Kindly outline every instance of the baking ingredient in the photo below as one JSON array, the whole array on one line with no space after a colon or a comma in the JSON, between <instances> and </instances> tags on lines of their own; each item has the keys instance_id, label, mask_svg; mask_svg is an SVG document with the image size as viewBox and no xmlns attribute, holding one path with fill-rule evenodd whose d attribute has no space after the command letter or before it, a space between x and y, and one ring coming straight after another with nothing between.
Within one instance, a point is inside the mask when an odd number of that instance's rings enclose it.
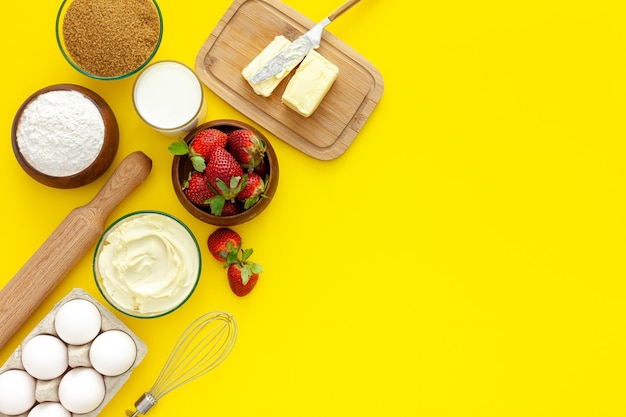
<instances>
[{"instance_id":1,"label":"baking ingredient","mask_svg":"<svg viewBox=\"0 0 626 417\"><path fill-rule=\"evenodd\" d=\"M130 369L136 359L137 349L133 339L126 333L120 330L110 330L100 334L92 343L89 352L89 357L93 368L103 375L110 376L118 376Z\"/></svg>"},{"instance_id":2,"label":"baking ingredient","mask_svg":"<svg viewBox=\"0 0 626 417\"><path fill-rule=\"evenodd\" d=\"M78 173L92 164L99 154L103 146L105 130L103 118L93 101L82 93L71 90L52 90L39 95L25 106L16 129L16 138L18 147L25 160L35 169L44 174L57 177L67 177Z\"/></svg>"},{"instance_id":3,"label":"baking ingredient","mask_svg":"<svg viewBox=\"0 0 626 417\"><path fill-rule=\"evenodd\" d=\"M337 66L333 64L316 51L312 50L306 56L287 85L282 97L282 102L289 107L305 117L309 117L318 107L336 80L339 71Z\"/></svg>"},{"instance_id":4,"label":"baking ingredient","mask_svg":"<svg viewBox=\"0 0 626 417\"><path fill-rule=\"evenodd\" d=\"M184 193L191 202L198 206L209 206L209 200L217 194L215 193L208 183L208 179L204 173L196 171L192 171L190 174L189 179L183 182L182 188Z\"/></svg>"},{"instance_id":5,"label":"baking ingredient","mask_svg":"<svg viewBox=\"0 0 626 417\"><path fill-rule=\"evenodd\" d=\"M249 260L253 252L253 248L243 249L241 236L236 232L229 228L223 227L217 229L208 236L207 243L209 251L216 260L222 263L227 270L227 275L230 287L234 294L241 297L246 295L251 292L258 282L259 275L262 271L262 266Z\"/></svg>"},{"instance_id":6,"label":"baking ingredient","mask_svg":"<svg viewBox=\"0 0 626 417\"><path fill-rule=\"evenodd\" d=\"M196 127L199 121L206 114L206 104L201 83L194 72L186 66L178 62L172 61L161 61L146 67L137 78L133 92L133 100L136 111L145 122L160 132L169 136L179 137Z\"/></svg>"},{"instance_id":7,"label":"baking ingredient","mask_svg":"<svg viewBox=\"0 0 626 417\"><path fill-rule=\"evenodd\" d=\"M161 25L159 15L153 2L148 0L74 0L68 8L62 23L62 34L67 51L78 66L85 71L100 77L114 77L126 74L137 69L149 59L159 42Z\"/></svg>"},{"instance_id":8,"label":"baking ingredient","mask_svg":"<svg viewBox=\"0 0 626 417\"><path fill-rule=\"evenodd\" d=\"M240 249L241 258L235 255L235 257L229 256L226 264L228 267L227 275L229 284L231 289L234 294L240 297L244 296L250 293L256 285L258 281L259 275L262 271L262 267L259 264L249 261L249 257L253 254L253 249Z\"/></svg>"},{"instance_id":9,"label":"baking ingredient","mask_svg":"<svg viewBox=\"0 0 626 417\"><path fill-rule=\"evenodd\" d=\"M0 399L5 394L9 395L12 401L26 396L32 398L27 405L22 408L19 413L5 413L0 410L0 417L16 416L27 417L71 417L71 413L59 403L59 386L63 376L48 380L38 379L28 373L24 366L27 361L27 356L37 353L32 350L36 340L53 340L60 344L65 345L55 335L54 323L60 309L69 302L78 299L93 304L102 315L103 334L119 330L123 332L126 338L130 337L133 342L133 353L136 349L136 358L132 366L138 365L144 358L147 348L143 342L111 312L105 308L85 291L76 287L66 296L57 302L44 318L35 325L29 333L10 355L4 364L0 363L0 381L4 380L0 385ZM89 355L90 347L96 343L96 339L92 342L82 345L67 345L68 367L64 373L68 372L72 369L82 367L93 368ZM107 394L104 401L112 399L127 381L130 374L130 370L121 375L112 377L105 376ZM25 384L26 394L22 390L24 386L14 379L7 383L6 377L12 373L4 374L6 370L15 370L20 372L24 380L32 382ZM37 352L52 361L56 361L49 352ZM117 342L108 345L111 352L117 351ZM35 359L46 359L44 357ZM41 347L46 348L42 343Z\"/></svg>"},{"instance_id":10,"label":"baking ingredient","mask_svg":"<svg viewBox=\"0 0 626 417\"><path fill-rule=\"evenodd\" d=\"M171 154L186 156L192 161L192 169L186 178L181 179L181 189L191 203L212 215L221 216L230 216L241 213L251 208L262 198L268 198L264 193L269 179L269 164L267 154L267 145L263 139L248 129L236 129L227 133L217 128L207 128L192 137L189 145L182 139L170 144L168 148ZM199 139L206 143L194 148L194 143ZM237 196L247 187L247 191L238 200ZM219 133L226 135L226 144L224 144L224 136ZM239 160L233 155L237 154ZM208 153L208 157L202 156Z\"/></svg>"},{"instance_id":11,"label":"baking ingredient","mask_svg":"<svg viewBox=\"0 0 626 417\"><path fill-rule=\"evenodd\" d=\"M269 177L269 163L267 158L265 158L257 168L255 168L254 172L256 172L260 177L265 179Z\"/></svg>"},{"instance_id":12,"label":"baking ingredient","mask_svg":"<svg viewBox=\"0 0 626 417\"><path fill-rule=\"evenodd\" d=\"M26 412L35 404L36 380L25 371L17 369L11 369L0 374L0 413L8 415L18 415Z\"/></svg>"},{"instance_id":13,"label":"baking ingredient","mask_svg":"<svg viewBox=\"0 0 626 417\"><path fill-rule=\"evenodd\" d=\"M236 182L236 185L240 184L244 171L235 158L227 150L220 148L214 148L211 153L207 165L206 174L209 182L215 189L220 190L220 188L218 180L227 185L231 185L232 179L237 178L240 180ZM229 196L224 195L225 199L230 199Z\"/></svg>"},{"instance_id":14,"label":"baking ingredient","mask_svg":"<svg viewBox=\"0 0 626 417\"><path fill-rule=\"evenodd\" d=\"M79 367L71 370L64 375L59 384L58 393L60 403L69 411L76 414L83 414L88 413L96 409L101 403L105 397L106 391L104 380L102 376L92 368L84 367Z\"/></svg>"},{"instance_id":15,"label":"baking ingredient","mask_svg":"<svg viewBox=\"0 0 626 417\"><path fill-rule=\"evenodd\" d=\"M102 324L102 319L100 311L94 304L87 300L77 298L69 301L60 307L56 314L54 321L54 326L58 335L62 340L71 345L83 345L93 340L100 331Z\"/></svg>"},{"instance_id":16,"label":"baking ingredient","mask_svg":"<svg viewBox=\"0 0 626 417\"><path fill-rule=\"evenodd\" d=\"M240 202L236 200L234 201L229 200L224 202L224 205L221 210L221 216L231 216L242 213L245 211L243 206Z\"/></svg>"},{"instance_id":17,"label":"baking ingredient","mask_svg":"<svg viewBox=\"0 0 626 417\"><path fill-rule=\"evenodd\" d=\"M209 158L205 172L208 182L213 189L217 191L216 195L208 200L210 206L213 213L220 216L226 201L233 201L237 195L244 187L246 178L243 169L232 155L225 149L217 147L212 150Z\"/></svg>"},{"instance_id":18,"label":"baking ingredient","mask_svg":"<svg viewBox=\"0 0 626 417\"><path fill-rule=\"evenodd\" d=\"M28 417L72 417L69 411L64 408L60 403L54 402L44 402L37 405L29 412Z\"/></svg>"},{"instance_id":19,"label":"baking ingredient","mask_svg":"<svg viewBox=\"0 0 626 417\"><path fill-rule=\"evenodd\" d=\"M206 163L213 148L218 147L224 148L227 143L227 135L223 132L217 129L211 128L207 128L197 133L193 138L189 146L182 138L170 145L168 149L173 155L189 155L194 168L198 171L204 171L206 167Z\"/></svg>"},{"instance_id":20,"label":"baking ingredient","mask_svg":"<svg viewBox=\"0 0 626 417\"><path fill-rule=\"evenodd\" d=\"M235 231L229 228L221 227L210 234L207 240L207 244L210 254L218 261L225 263L230 253L238 253L241 247L242 240L240 235Z\"/></svg>"},{"instance_id":21,"label":"baking ingredient","mask_svg":"<svg viewBox=\"0 0 626 417\"><path fill-rule=\"evenodd\" d=\"M99 243L95 261L96 278L107 299L118 308L127 313L142 316L152 316L166 313L184 302L194 289L200 272L200 259L198 245L192 233L176 219L163 213L155 212L139 212L123 218L111 226Z\"/></svg>"},{"instance_id":22,"label":"baking ingredient","mask_svg":"<svg viewBox=\"0 0 626 417\"><path fill-rule=\"evenodd\" d=\"M250 172L252 173L247 174L245 185L241 191L236 197L236 199L244 203L244 209L248 209L256 204L260 199L265 197L266 184L264 180L257 174L254 172Z\"/></svg>"},{"instance_id":23,"label":"baking ingredient","mask_svg":"<svg viewBox=\"0 0 626 417\"><path fill-rule=\"evenodd\" d=\"M208 159L211 151L215 147L225 148L227 141L227 135L219 130L217 129L209 128L201 131L195 135L191 145L191 151L196 154L202 156L205 160Z\"/></svg>"},{"instance_id":24,"label":"baking ingredient","mask_svg":"<svg viewBox=\"0 0 626 417\"><path fill-rule=\"evenodd\" d=\"M25 370L33 377L40 380L50 380L58 377L64 373L68 366L68 353L67 346L58 338L54 336L45 334L40 334L29 340L24 346L22 350L22 363Z\"/></svg>"},{"instance_id":25,"label":"baking ingredient","mask_svg":"<svg viewBox=\"0 0 626 417\"><path fill-rule=\"evenodd\" d=\"M238 129L228 134L227 139L227 144L226 148L245 170L246 169L251 172L262 164L264 160L266 151L266 145L264 141L251 131L248 129Z\"/></svg>"},{"instance_id":26,"label":"baking ingredient","mask_svg":"<svg viewBox=\"0 0 626 417\"><path fill-rule=\"evenodd\" d=\"M292 43L282 35L277 35L242 71L242 75L251 86L256 94L266 97L269 97L282 80L286 77L293 68L289 68L282 72L268 79L258 83L252 83L251 78L268 62L281 51Z\"/></svg>"}]
</instances>

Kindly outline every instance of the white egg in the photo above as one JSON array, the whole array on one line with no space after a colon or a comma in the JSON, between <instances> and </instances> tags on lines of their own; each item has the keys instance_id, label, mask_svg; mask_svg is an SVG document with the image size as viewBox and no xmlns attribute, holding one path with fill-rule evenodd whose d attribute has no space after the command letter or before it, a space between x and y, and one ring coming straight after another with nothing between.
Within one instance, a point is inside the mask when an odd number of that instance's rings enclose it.
<instances>
[{"instance_id":1,"label":"white egg","mask_svg":"<svg viewBox=\"0 0 626 417\"><path fill-rule=\"evenodd\" d=\"M36 398L36 380L26 372L22 370L12 369L0 374L0 413L7 415L18 415L26 412L35 404Z\"/></svg>"},{"instance_id":2,"label":"white egg","mask_svg":"<svg viewBox=\"0 0 626 417\"><path fill-rule=\"evenodd\" d=\"M42 334L34 337L27 342L23 348L22 353L22 363L25 370L36 379L45 380L50 380L58 377L64 373L68 366L68 355L67 346L58 338L51 335Z\"/></svg>"},{"instance_id":3,"label":"white egg","mask_svg":"<svg viewBox=\"0 0 626 417\"><path fill-rule=\"evenodd\" d=\"M92 366L100 373L107 376L117 376L127 371L133 364L136 358L137 348L132 338L125 332L118 330L111 330L102 333L94 340L90 348L89 355Z\"/></svg>"},{"instance_id":4,"label":"white egg","mask_svg":"<svg viewBox=\"0 0 626 417\"><path fill-rule=\"evenodd\" d=\"M94 304L86 300L80 299L73 299L60 307L55 316L55 329L60 338L67 343L73 345L80 345L85 344L93 340L101 330L102 318L99 310Z\"/></svg>"},{"instance_id":5,"label":"white egg","mask_svg":"<svg viewBox=\"0 0 626 417\"><path fill-rule=\"evenodd\" d=\"M75 414L83 414L88 413L96 409L104 399L106 391L104 380L102 376L92 368L80 367L71 370L63 376L60 382L58 392L59 399L64 408Z\"/></svg>"},{"instance_id":6,"label":"white egg","mask_svg":"<svg viewBox=\"0 0 626 417\"><path fill-rule=\"evenodd\" d=\"M39 404L32 409L28 415L28 417L72 417L70 412L66 409L59 403L55 402L46 402Z\"/></svg>"}]
</instances>

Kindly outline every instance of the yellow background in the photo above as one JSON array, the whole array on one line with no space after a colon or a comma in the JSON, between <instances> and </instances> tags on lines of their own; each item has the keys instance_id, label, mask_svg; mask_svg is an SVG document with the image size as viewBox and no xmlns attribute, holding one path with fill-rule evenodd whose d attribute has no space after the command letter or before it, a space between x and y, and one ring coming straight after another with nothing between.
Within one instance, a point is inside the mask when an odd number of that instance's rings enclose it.
<instances>
[{"instance_id":1,"label":"yellow background","mask_svg":"<svg viewBox=\"0 0 626 417\"><path fill-rule=\"evenodd\" d=\"M4 5L0 25L2 43L1 156L1 286L7 282L72 208L89 202L111 173L80 189L58 190L38 184L21 170L11 151L10 128L16 109L33 91L53 83L72 82L91 88L106 99L118 117L122 137L114 167L131 151L142 150L154 160L153 170L146 182L116 209L107 223L128 212L141 209L162 209L180 218L195 232L205 259L201 282L190 302L174 314L151 321L118 316L149 346L149 354L101 415L120 416L151 385L181 329L203 312L221 308L234 314L240 325L240 340L231 358L211 374L166 396L150 413L153 417L179 415L256 416L626 416L626 373L624 323L626 212L626 6L619 0L407 1L364 0L328 28L380 69L386 85L382 100L346 154L329 163L310 158L268 134L280 159L281 177L276 198L259 218L236 228L265 270L254 293L240 299L231 294L222 267L210 258L204 242L214 227L195 220L177 201L170 183L169 139L152 132L133 111L130 95L133 80L96 82L77 73L62 58L54 37L54 21L60 1L12 1ZM193 67L197 52L228 7L230 0L159 0L164 17L164 39L155 60L177 59ZM84 288L102 302L90 272L92 248L0 353L1 364L29 331L72 287ZM338 0L285 0L287 4L318 21L340 4ZM208 90L208 119L231 118L249 121Z\"/></svg>"}]
</instances>

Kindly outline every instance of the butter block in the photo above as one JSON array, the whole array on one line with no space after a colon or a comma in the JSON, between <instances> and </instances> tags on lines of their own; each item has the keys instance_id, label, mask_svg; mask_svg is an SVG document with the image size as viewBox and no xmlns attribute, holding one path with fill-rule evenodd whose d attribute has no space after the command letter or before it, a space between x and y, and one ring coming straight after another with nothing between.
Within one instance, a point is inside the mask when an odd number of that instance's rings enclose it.
<instances>
[{"instance_id":1,"label":"butter block","mask_svg":"<svg viewBox=\"0 0 626 417\"><path fill-rule=\"evenodd\" d=\"M339 71L338 67L329 61L316 51L311 50L304 59L295 73L289 82L282 97L282 102L287 106L305 117L309 117L318 107L336 80Z\"/></svg>"},{"instance_id":2,"label":"butter block","mask_svg":"<svg viewBox=\"0 0 626 417\"><path fill-rule=\"evenodd\" d=\"M272 42L265 47L242 71L242 75L251 86L256 94L266 97L270 96L274 90L293 68L287 68L280 73L266 80L256 83L251 82L251 78L268 62L276 55L292 43L282 35L279 35L274 38Z\"/></svg>"}]
</instances>

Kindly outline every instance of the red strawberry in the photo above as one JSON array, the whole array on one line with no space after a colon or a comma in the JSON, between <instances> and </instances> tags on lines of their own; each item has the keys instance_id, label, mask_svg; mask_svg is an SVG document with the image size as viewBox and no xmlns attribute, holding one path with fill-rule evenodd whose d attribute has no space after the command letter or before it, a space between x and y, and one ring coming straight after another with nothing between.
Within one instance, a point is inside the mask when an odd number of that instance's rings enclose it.
<instances>
[{"instance_id":1,"label":"red strawberry","mask_svg":"<svg viewBox=\"0 0 626 417\"><path fill-rule=\"evenodd\" d=\"M265 142L251 131L247 129L238 129L228 134L227 144L226 147L245 170L251 171L262 164L265 156L266 148Z\"/></svg>"},{"instance_id":2,"label":"red strawberry","mask_svg":"<svg viewBox=\"0 0 626 417\"><path fill-rule=\"evenodd\" d=\"M208 248L213 257L220 262L226 262L228 257L229 253L234 252L236 256L241 247L241 238L239 234L231 229L223 227L219 228L209 235L207 242Z\"/></svg>"},{"instance_id":3,"label":"red strawberry","mask_svg":"<svg viewBox=\"0 0 626 417\"><path fill-rule=\"evenodd\" d=\"M181 138L176 142L174 142L169 145L168 149L172 154L181 156L188 155L192 163L193 167L196 171L203 172L206 167L206 162L205 158L198 154L192 151L184 140Z\"/></svg>"},{"instance_id":4,"label":"red strawberry","mask_svg":"<svg viewBox=\"0 0 626 417\"><path fill-rule=\"evenodd\" d=\"M215 196L215 192L211 188L208 183L207 177L202 173L193 170L190 174L188 179L182 183L184 193L193 204L200 206L209 206L208 200Z\"/></svg>"},{"instance_id":5,"label":"red strawberry","mask_svg":"<svg viewBox=\"0 0 626 417\"><path fill-rule=\"evenodd\" d=\"M267 160L268 159L264 159L259 166L255 168L254 172L255 172L262 178L267 178L269 175L269 164Z\"/></svg>"},{"instance_id":6,"label":"red strawberry","mask_svg":"<svg viewBox=\"0 0 626 417\"><path fill-rule=\"evenodd\" d=\"M191 161L195 170L202 172L206 169L206 162L213 148L218 147L224 148L227 141L227 135L216 129L209 128L201 131L195 135L189 146L182 138L171 144L168 148L171 153L175 155L189 155Z\"/></svg>"},{"instance_id":7,"label":"red strawberry","mask_svg":"<svg viewBox=\"0 0 626 417\"><path fill-rule=\"evenodd\" d=\"M230 287L234 294L241 297L246 295L251 292L256 285L260 274L263 271L261 265L248 261L248 259L253 252L253 249L241 250L242 255L241 259L232 259L232 252L227 260L228 270L228 279Z\"/></svg>"},{"instance_id":8,"label":"red strawberry","mask_svg":"<svg viewBox=\"0 0 626 417\"><path fill-rule=\"evenodd\" d=\"M231 154L223 148L215 147L211 152L205 173L208 179L209 184L213 187L218 194L209 200L209 204L213 215L221 216L225 206L227 207L227 212L232 213L234 208L226 205L227 201L234 201L236 196L241 190L245 184L245 176L241 167Z\"/></svg>"},{"instance_id":9,"label":"red strawberry","mask_svg":"<svg viewBox=\"0 0 626 417\"><path fill-rule=\"evenodd\" d=\"M219 189L217 182L218 179L222 180L225 184L230 184L232 177L239 177L240 180L243 176L243 170L239 164L233 156L223 148L214 148L209 157L206 173L208 179L211 185L212 185L217 189Z\"/></svg>"},{"instance_id":10,"label":"red strawberry","mask_svg":"<svg viewBox=\"0 0 626 417\"><path fill-rule=\"evenodd\" d=\"M230 216L235 215L241 213L245 210L243 205L241 202L228 200L224 202L224 205L222 209L221 215L224 216Z\"/></svg>"},{"instance_id":11,"label":"red strawberry","mask_svg":"<svg viewBox=\"0 0 626 417\"><path fill-rule=\"evenodd\" d=\"M215 147L225 148L227 141L227 135L218 129L208 128L201 131L195 135L190 147L191 151L200 155L206 160L209 159L210 151Z\"/></svg>"},{"instance_id":12,"label":"red strawberry","mask_svg":"<svg viewBox=\"0 0 626 417\"><path fill-rule=\"evenodd\" d=\"M254 172L252 172L247 175L246 184L240 192L236 197L236 199L244 203L244 209L248 209L258 202L259 199L264 196L266 185L262 178Z\"/></svg>"}]
</instances>

